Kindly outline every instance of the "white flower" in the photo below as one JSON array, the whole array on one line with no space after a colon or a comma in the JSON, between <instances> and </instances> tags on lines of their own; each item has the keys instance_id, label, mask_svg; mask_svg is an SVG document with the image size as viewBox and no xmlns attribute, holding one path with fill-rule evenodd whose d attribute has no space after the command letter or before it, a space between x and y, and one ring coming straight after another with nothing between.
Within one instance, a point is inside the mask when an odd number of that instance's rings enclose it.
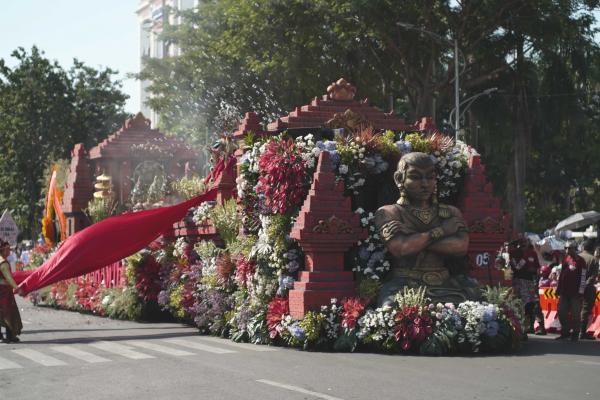
<instances>
[{"instance_id":1,"label":"white flower","mask_svg":"<svg viewBox=\"0 0 600 400\"><path fill-rule=\"evenodd\" d=\"M339 169L340 174L344 174L348 173L348 166L344 164L340 164Z\"/></svg>"}]
</instances>

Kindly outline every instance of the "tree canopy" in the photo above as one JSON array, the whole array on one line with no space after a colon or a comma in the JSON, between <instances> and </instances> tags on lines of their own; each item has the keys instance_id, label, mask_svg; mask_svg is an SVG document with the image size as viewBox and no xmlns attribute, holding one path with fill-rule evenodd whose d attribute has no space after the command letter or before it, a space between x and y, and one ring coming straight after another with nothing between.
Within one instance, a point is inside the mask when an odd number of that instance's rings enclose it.
<instances>
[{"instance_id":1,"label":"tree canopy","mask_svg":"<svg viewBox=\"0 0 600 400\"><path fill-rule=\"evenodd\" d=\"M518 229L539 229L549 226L566 213L600 204L594 191L600 171L599 163L585 161L585 157L599 150L597 122L598 45L594 40L594 11L599 1L520 0L444 1L425 0L292 0L283 2L275 0L203 0L195 10L183 12L181 25L167 27L163 36L166 44L179 46L180 56L147 60L140 77L151 81L150 90L154 96L149 103L161 115L161 124L167 130L201 142L207 130L221 129L219 114L225 109L256 112L269 121L324 91L328 84L342 76L357 86L360 97L368 97L372 103L412 120L427 115L434 116L439 127L447 128L447 117L454 106L454 67L453 40L459 48L461 100L493 87L499 88L494 95L481 97L463 116L467 141L481 151L498 193L502 195Z\"/></svg>"},{"instance_id":2,"label":"tree canopy","mask_svg":"<svg viewBox=\"0 0 600 400\"><path fill-rule=\"evenodd\" d=\"M123 109L127 96L121 92L121 83L112 79L116 72L110 69L96 70L76 60L69 70L63 69L58 63L48 60L38 48L33 47L29 53L21 47L12 53L17 62L11 69L4 59L0 60L0 205L11 210L16 221L26 236L34 237L39 230L43 201L42 192L47 183L44 172L48 164L56 160L69 158L74 145L81 142L89 148L118 128L126 117Z\"/></svg>"}]
</instances>

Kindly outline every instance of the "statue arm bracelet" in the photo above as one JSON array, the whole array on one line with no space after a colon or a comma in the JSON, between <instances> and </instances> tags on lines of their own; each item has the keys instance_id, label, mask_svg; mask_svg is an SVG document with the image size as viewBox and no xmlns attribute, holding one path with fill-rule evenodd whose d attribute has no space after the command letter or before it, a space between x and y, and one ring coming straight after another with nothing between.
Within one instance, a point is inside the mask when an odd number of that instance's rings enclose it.
<instances>
[{"instance_id":1,"label":"statue arm bracelet","mask_svg":"<svg viewBox=\"0 0 600 400\"><path fill-rule=\"evenodd\" d=\"M445 235L443 228L439 227L436 227L429 231L429 235L430 239L434 241L438 239L439 239Z\"/></svg>"}]
</instances>

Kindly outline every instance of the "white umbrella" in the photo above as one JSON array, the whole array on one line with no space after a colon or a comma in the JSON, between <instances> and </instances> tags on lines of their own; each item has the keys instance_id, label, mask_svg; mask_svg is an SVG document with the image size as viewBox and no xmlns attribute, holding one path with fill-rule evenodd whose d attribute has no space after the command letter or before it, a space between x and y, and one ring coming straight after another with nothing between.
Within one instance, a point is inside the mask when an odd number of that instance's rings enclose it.
<instances>
[{"instance_id":1,"label":"white umbrella","mask_svg":"<svg viewBox=\"0 0 600 400\"><path fill-rule=\"evenodd\" d=\"M600 221L600 213L595 211L588 211L586 212L576 213L561 221L556 225L555 230L557 232L568 230L573 230L577 229L582 228Z\"/></svg>"}]
</instances>

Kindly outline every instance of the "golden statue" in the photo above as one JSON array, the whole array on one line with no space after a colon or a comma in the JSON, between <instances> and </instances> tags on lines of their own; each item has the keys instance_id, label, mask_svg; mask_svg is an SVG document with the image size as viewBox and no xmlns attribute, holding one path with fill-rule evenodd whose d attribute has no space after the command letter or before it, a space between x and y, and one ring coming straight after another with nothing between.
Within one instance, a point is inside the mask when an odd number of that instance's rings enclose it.
<instances>
[{"instance_id":1,"label":"golden statue","mask_svg":"<svg viewBox=\"0 0 600 400\"><path fill-rule=\"evenodd\" d=\"M466 256L469 244L468 229L459 210L455 207L438 203L436 186L437 178L434 159L426 153L413 152L403 156L393 177L400 192L400 197L396 204L388 205L379 208L375 215L375 224L381 239L385 243L392 264L391 279L382 287L378 301L379 305L391 304L397 292L406 286L412 287L427 286L427 296L434 302L448 302L459 303L466 300L476 300L479 296L476 282L466 277Z\"/></svg>"}]
</instances>

